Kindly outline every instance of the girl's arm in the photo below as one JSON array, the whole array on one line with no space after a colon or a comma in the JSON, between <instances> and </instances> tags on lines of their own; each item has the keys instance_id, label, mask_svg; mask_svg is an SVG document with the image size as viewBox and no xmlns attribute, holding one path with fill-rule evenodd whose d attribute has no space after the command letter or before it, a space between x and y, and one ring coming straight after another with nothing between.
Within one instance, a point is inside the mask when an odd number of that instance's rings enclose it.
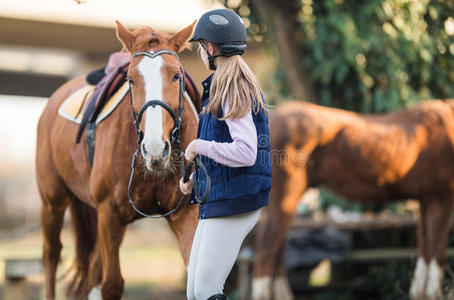
<instances>
[{"instance_id":1,"label":"girl's arm","mask_svg":"<svg viewBox=\"0 0 454 300\"><path fill-rule=\"evenodd\" d=\"M225 120L229 129L229 132L233 141L231 142L219 142L197 139L195 147L198 154L204 155L216 161L217 162L230 167L236 167L251 166L255 164L257 152L257 134L255 125L252 118L251 109L246 115L240 118ZM225 100L224 112L228 112L228 104Z\"/></svg>"}]
</instances>

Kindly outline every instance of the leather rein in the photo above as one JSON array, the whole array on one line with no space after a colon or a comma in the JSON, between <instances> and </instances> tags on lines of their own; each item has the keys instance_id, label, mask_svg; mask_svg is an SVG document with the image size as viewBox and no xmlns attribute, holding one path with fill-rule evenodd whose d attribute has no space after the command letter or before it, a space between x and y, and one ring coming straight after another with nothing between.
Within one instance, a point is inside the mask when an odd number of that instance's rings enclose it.
<instances>
[{"instance_id":1,"label":"leather rein","mask_svg":"<svg viewBox=\"0 0 454 300\"><path fill-rule=\"evenodd\" d=\"M145 102L137 114L134 108L133 103L132 87L135 83L129 75L127 78L129 85L129 95L133 121L138 137L138 148L132 158L131 169L131 173L128 185L128 200L130 204L137 213L144 217L151 218L163 218L177 211L182 205L189 194L183 196L175 208L165 214L149 215L136 208L131 198L130 192L134 176L135 167L137 158L141 151L141 145L144 135L139 127L143 114L149 106L154 107L158 105L165 109L171 116L174 122L174 126L171 132L170 143L176 143L180 159L180 172L184 182L188 181L193 166L197 166L201 168L206 175L206 186L204 196L200 195L196 178L193 178L193 183L196 201L200 203L205 201L209 194L211 184L210 177L201 159L197 156L194 161L187 164L186 169L184 167L184 153L181 148L181 142L180 138L181 134L182 118L182 114L184 109L185 79L185 72L180 64L179 86L179 103L177 113L166 103L161 100L150 100ZM153 52L138 52L134 53L131 59L141 56L147 57L153 59L160 55L167 54L175 56L179 61L179 56L171 50L164 49Z\"/></svg>"}]
</instances>

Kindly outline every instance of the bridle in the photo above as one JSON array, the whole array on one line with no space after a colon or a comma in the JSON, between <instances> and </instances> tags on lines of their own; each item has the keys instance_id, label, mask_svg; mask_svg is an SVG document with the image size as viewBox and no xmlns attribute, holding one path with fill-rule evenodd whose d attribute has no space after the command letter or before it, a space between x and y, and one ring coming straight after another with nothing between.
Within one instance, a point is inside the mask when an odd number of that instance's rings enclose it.
<instances>
[{"instance_id":1,"label":"bridle","mask_svg":"<svg viewBox=\"0 0 454 300\"><path fill-rule=\"evenodd\" d=\"M179 91L179 104L177 113L166 103L160 100L154 100L146 101L137 115L133 107L132 85L133 87L134 83L131 77L128 76L130 102L132 110L132 114L135 128L139 138L138 143L140 144L143 139L143 132L139 129L139 125L141 121L143 114L150 105L154 107L157 105L161 106L169 112L173 119L174 123L174 127L171 133L171 143L177 140L177 144L180 146L179 150L181 155L181 148L180 142L179 138L182 120L182 113L184 109L184 97L185 89L184 85L185 79L185 74L183 69L180 64L180 69L179 82L180 86ZM153 59L160 55L165 54L174 55L179 61L179 56L174 52L170 50L164 49L152 53L148 52L138 52L134 53L131 59L141 56L149 57L149 58Z\"/></svg>"},{"instance_id":2,"label":"bridle","mask_svg":"<svg viewBox=\"0 0 454 300\"><path fill-rule=\"evenodd\" d=\"M141 145L144 135L139 127L143 114L149 106L154 107L158 105L164 108L171 116L174 122L174 126L171 132L170 143L176 143L180 159L180 172L184 182L188 182L192 167L196 165L202 169L206 175L206 186L204 195L202 198L198 190L197 180L194 177L193 183L196 201L200 203L204 202L208 196L211 184L210 178L206 169L199 156L197 156L194 162L189 162L185 171L184 164L184 154L181 148L181 140L180 140L182 121L182 115L184 108L185 101L184 97L185 91L185 72L180 64L179 87L179 103L177 113L166 103L161 100L150 100L145 102L137 114L133 106L133 101L132 86L135 84L131 77L127 77L129 85L129 95L133 121L138 137L138 141L139 146L133 156L131 166L131 173L128 185L128 200L135 211L143 217L152 218L159 218L166 217L179 209L182 205L189 194L183 196L175 208L167 213L158 215L149 215L136 208L131 198L130 193L131 187L133 180L136 160L141 151ZM175 56L179 61L179 56L175 52L165 49L154 52L137 52L133 54L131 59L141 56L147 57L153 59L160 55L167 54Z\"/></svg>"}]
</instances>

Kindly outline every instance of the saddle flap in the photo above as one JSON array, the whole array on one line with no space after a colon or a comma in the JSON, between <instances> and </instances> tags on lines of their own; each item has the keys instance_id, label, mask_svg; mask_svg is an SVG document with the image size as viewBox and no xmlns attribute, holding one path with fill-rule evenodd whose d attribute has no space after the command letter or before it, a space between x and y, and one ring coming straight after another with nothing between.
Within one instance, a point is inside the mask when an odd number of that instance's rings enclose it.
<instances>
[{"instance_id":1,"label":"saddle flap","mask_svg":"<svg viewBox=\"0 0 454 300\"><path fill-rule=\"evenodd\" d=\"M96 86L93 92L88 100L85 108L83 114L82 120L79 127L76 137L76 143L79 143L83 132L85 128L87 123L95 121L99 114L110 97L120 86L120 84L125 82L126 77L126 73L129 66L129 62L119 67L113 72L107 74Z\"/></svg>"},{"instance_id":2,"label":"saddle flap","mask_svg":"<svg viewBox=\"0 0 454 300\"><path fill-rule=\"evenodd\" d=\"M95 86L91 85L87 85L82 87L74 92L67 98L64 101L60 106L58 111L59 115L70 121L80 124L82 121L83 113L83 109L86 105L87 100L93 93ZM129 86L126 81L109 99L104 105L102 110L99 113L96 119L95 123L98 124L103 120L109 116L123 99L129 90Z\"/></svg>"}]
</instances>

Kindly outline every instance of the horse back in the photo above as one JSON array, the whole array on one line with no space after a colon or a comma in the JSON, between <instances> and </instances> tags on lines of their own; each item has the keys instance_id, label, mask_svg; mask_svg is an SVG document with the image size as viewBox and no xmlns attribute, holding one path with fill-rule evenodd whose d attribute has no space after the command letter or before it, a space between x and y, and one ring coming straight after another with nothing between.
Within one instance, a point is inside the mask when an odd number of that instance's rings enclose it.
<instances>
[{"instance_id":1,"label":"horse back","mask_svg":"<svg viewBox=\"0 0 454 300\"><path fill-rule=\"evenodd\" d=\"M85 76L81 76L70 80L65 83L52 93L52 95L50 96L41 116L38 125L38 132L43 127L47 126L51 126L58 114L58 109L62 102L70 95L77 90L88 84L85 82Z\"/></svg>"},{"instance_id":2,"label":"horse back","mask_svg":"<svg viewBox=\"0 0 454 300\"><path fill-rule=\"evenodd\" d=\"M306 173L307 186L316 186L323 183L344 196L359 200L388 199L399 197L416 197L423 193L436 189L445 191L452 185L454 176L452 165L454 164L454 115L453 102L433 101L426 101L408 109L390 113L377 115L359 114L339 109L324 107L308 103L290 102L277 106L270 119L271 148L275 151L284 151L288 157L292 168L296 166ZM430 180L416 186L413 182L420 182L421 176L439 178L438 182ZM272 167L285 169L287 164ZM435 162L440 163L436 169L431 165Z\"/></svg>"}]
</instances>

